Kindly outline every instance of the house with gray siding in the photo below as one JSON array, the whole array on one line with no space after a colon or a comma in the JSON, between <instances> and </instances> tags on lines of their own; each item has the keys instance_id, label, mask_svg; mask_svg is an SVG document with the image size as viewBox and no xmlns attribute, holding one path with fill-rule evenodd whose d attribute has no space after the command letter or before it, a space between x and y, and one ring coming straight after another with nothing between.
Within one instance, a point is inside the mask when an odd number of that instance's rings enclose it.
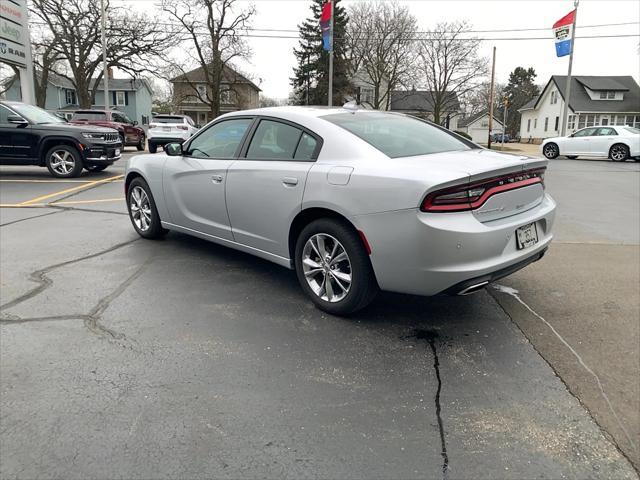
<instances>
[{"instance_id":1,"label":"house with gray siding","mask_svg":"<svg viewBox=\"0 0 640 480\"><path fill-rule=\"evenodd\" d=\"M137 120L140 126L148 125L151 118L153 91L148 81L144 79L132 79L110 78L108 82L110 108L124 112L132 120ZM81 108L78 104L76 91L71 81L64 77L52 73L49 77L47 88L46 102L44 108L49 111L58 113L70 118L74 111ZM19 82L14 81L4 96L7 100L22 101L22 96ZM104 88L102 80L98 86L95 101L91 108L104 109Z\"/></svg>"}]
</instances>

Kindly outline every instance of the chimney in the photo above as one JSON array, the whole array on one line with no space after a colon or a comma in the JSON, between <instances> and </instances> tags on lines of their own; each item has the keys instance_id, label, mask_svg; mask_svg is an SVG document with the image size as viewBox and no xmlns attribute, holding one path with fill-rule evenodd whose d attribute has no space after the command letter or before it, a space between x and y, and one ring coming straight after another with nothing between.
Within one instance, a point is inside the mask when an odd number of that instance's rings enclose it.
<instances>
[{"instance_id":1,"label":"chimney","mask_svg":"<svg viewBox=\"0 0 640 480\"><path fill-rule=\"evenodd\" d=\"M108 79L113 79L113 68L111 67L110 66L107 70L107 75Z\"/></svg>"}]
</instances>

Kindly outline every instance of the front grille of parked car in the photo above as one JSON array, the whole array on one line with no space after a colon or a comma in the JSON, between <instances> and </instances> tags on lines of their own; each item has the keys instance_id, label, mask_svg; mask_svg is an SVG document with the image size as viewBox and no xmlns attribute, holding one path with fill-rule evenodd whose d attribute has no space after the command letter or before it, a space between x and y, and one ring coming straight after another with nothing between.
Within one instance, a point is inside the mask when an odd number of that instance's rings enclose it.
<instances>
[{"instance_id":1,"label":"front grille of parked car","mask_svg":"<svg viewBox=\"0 0 640 480\"><path fill-rule=\"evenodd\" d=\"M108 134L104 134L104 138L105 142L116 142L120 141L120 137L119 136L117 133L106 133Z\"/></svg>"}]
</instances>

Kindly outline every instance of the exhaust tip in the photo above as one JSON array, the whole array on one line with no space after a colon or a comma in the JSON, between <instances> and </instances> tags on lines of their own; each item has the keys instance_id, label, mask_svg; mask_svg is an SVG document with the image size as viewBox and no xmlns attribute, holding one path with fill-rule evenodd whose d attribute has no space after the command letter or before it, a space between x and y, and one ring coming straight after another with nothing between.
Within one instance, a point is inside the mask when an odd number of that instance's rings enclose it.
<instances>
[{"instance_id":1,"label":"exhaust tip","mask_svg":"<svg viewBox=\"0 0 640 480\"><path fill-rule=\"evenodd\" d=\"M473 294L482 289L487 285L489 284L489 281L485 281L469 286L458 292L457 295L462 296Z\"/></svg>"}]
</instances>

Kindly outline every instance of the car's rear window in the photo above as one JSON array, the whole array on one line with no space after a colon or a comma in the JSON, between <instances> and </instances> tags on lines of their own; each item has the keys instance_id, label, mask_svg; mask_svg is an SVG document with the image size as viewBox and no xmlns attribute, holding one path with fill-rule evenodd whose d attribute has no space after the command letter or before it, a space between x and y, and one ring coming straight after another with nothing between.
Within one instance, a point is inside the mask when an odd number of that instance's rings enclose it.
<instances>
[{"instance_id":1,"label":"car's rear window","mask_svg":"<svg viewBox=\"0 0 640 480\"><path fill-rule=\"evenodd\" d=\"M376 112L357 112L326 115L322 118L356 135L391 158L405 157L451 151L462 151L479 147L443 129L416 118L404 115Z\"/></svg>"},{"instance_id":2,"label":"car's rear window","mask_svg":"<svg viewBox=\"0 0 640 480\"><path fill-rule=\"evenodd\" d=\"M106 120L107 117L105 112L75 112L71 120L87 120L91 121L96 120Z\"/></svg>"},{"instance_id":3,"label":"car's rear window","mask_svg":"<svg viewBox=\"0 0 640 480\"><path fill-rule=\"evenodd\" d=\"M158 117L153 117L151 122L154 123L180 123L180 124L184 123L184 121L183 117L177 116L156 116Z\"/></svg>"}]
</instances>

